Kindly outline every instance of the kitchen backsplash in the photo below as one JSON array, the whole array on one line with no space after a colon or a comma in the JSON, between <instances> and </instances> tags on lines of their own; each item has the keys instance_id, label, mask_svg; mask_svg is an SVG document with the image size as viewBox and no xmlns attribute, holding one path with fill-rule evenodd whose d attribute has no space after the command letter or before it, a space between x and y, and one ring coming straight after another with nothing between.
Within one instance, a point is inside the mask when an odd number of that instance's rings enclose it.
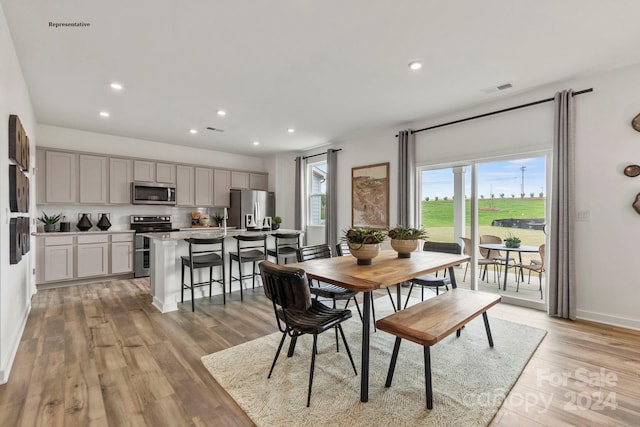
<instances>
[{"instance_id":1,"label":"kitchen backsplash","mask_svg":"<svg viewBox=\"0 0 640 427\"><path fill-rule=\"evenodd\" d=\"M112 225L110 231L130 230L130 219L131 215L170 215L172 219L172 225L176 228L185 228L191 226L191 212L197 210L203 215L207 215L211 218L216 213L222 213L223 208L183 208L167 206L149 206L135 205L119 206L115 205L105 206L76 206L48 204L36 207L36 217L42 216L43 211L50 215L54 215L59 213L66 217L66 221L71 223L71 231L78 231L76 225L80 218L80 214L85 213L90 213L92 225L91 231L99 231L96 225L102 213L106 213L110 214L110 221ZM38 232L43 232L43 224L38 222L37 227ZM58 224L56 229L60 228Z\"/></svg>"}]
</instances>

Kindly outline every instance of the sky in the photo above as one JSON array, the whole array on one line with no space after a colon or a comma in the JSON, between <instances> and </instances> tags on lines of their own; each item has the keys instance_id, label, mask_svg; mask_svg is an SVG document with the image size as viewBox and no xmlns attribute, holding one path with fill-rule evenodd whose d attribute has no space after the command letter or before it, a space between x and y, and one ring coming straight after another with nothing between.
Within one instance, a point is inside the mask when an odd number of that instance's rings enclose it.
<instances>
[{"instance_id":1,"label":"sky","mask_svg":"<svg viewBox=\"0 0 640 427\"><path fill-rule=\"evenodd\" d=\"M546 195L545 183L546 175L546 161L545 156L539 157L478 164L478 196L483 196L490 199L492 192L497 199L503 192L505 197L509 197L513 194L519 197L522 191L522 184L523 172L520 168L524 167L524 192L527 198L533 192L537 198L541 192ZM423 201L427 196L432 199L436 196L440 198L448 197L452 199L454 194L453 175L452 168L441 169L421 172L422 187L421 196ZM468 166L465 182L465 194L470 197L471 191L471 168Z\"/></svg>"}]
</instances>

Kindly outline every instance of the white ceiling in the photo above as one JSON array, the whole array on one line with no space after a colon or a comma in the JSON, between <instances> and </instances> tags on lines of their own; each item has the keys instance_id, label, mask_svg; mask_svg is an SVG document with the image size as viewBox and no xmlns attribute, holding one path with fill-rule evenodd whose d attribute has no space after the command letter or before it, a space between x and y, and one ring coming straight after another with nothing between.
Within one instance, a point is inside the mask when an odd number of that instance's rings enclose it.
<instances>
[{"instance_id":1,"label":"white ceiling","mask_svg":"<svg viewBox=\"0 0 640 427\"><path fill-rule=\"evenodd\" d=\"M640 62L640 0L466 0L448 1L422 0L273 0L269 1L173 0L27 0L0 0L5 14L31 96L38 123L243 154L260 155L286 150L302 150L332 142L372 127L392 126L485 102L555 82ZM51 28L49 22L89 22L89 27ZM513 88L500 93L484 94L484 90L511 81ZM407 65L412 59L424 60L424 67L418 72L409 71ZM126 88L117 94L108 86L111 81L121 82ZM108 120L97 116L102 109L112 113ZM207 131L207 126L225 129L223 133ZM225 109L229 115L219 118L216 110ZM288 126L297 129L294 134L287 133ZM197 135L189 134L191 127L199 130Z\"/></svg>"}]
</instances>

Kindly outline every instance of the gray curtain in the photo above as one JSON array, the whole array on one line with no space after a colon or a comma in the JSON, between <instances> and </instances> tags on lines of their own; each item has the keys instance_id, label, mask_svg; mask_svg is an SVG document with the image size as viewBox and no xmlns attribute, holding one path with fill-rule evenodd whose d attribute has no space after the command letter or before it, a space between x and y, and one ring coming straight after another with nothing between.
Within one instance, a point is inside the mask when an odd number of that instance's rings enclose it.
<instances>
[{"instance_id":1,"label":"gray curtain","mask_svg":"<svg viewBox=\"0 0 640 427\"><path fill-rule=\"evenodd\" d=\"M301 156L295 157L295 178L294 201L294 216L295 214L294 223L294 228L297 230L305 231L304 211L305 203L304 193L305 189L304 181L305 173L305 161ZM304 238L303 242L307 240Z\"/></svg>"},{"instance_id":2,"label":"gray curtain","mask_svg":"<svg viewBox=\"0 0 640 427\"><path fill-rule=\"evenodd\" d=\"M325 226L325 240L333 252L338 242L337 217L337 150L329 149L326 156L327 165L326 188Z\"/></svg>"},{"instance_id":3,"label":"gray curtain","mask_svg":"<svg viewBox=\"0 0 640 427\"><path fill-rule=\"evenodd\" d=\"M575 166L574 156L575 148L575 115L572 89L556 93L555 98L555 128L553 155L553 175L551 208L550 247L548 252L548 312L550 316L572 319L576 319L576 293L574 251L575 185L574 186Z\"/></svg>"},{"instance_id":4,"label":"gray curtain","mask_svg":"<svg viewBox=\"0 0 640 427\"><path fill-rule=\"evenodd\" d=\"M398 137L399 154L398 161L398 171L399 175L398 184L398 211L397 224L405 226L416 227L415 188L415 136L411 130L404 130L399 132ZM396 224L390 224L391 228Z\"/></svg>"}]
</instances>

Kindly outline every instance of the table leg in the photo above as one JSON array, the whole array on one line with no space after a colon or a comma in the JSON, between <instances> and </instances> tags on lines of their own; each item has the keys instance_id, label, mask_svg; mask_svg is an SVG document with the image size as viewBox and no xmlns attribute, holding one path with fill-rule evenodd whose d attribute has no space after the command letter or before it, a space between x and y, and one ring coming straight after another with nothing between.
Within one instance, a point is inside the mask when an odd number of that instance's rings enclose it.
<instances>
[{"instance_id":1,"label":"table leg","mask_svg":"<svg viewBox=\"0 0 640 427\"><path fill-rule=\"evenodd\" d=\"M507 277L509 265L509 257L510 251L506 251L505 265L504 276L504 281L503 290L506 291L507 281Z\"/></svg>"},{"instance_id":2,"label":"table leg","mask_svg":"<svg viewBox=\"0 0 640 427\"><path fill-rule=\"evenodd\" d=\"M454 267L452 266L448 268L451 282L451 285L453 289L457 288L457 284L454 271Z\"/></svg>"},{"instance_id":3,"label":"table leg","mask_svg":"<svg viewBox=\"0 0 640 427\"><path fill-rule=\"evenodd\" d=\"M368 391L369 369L369 345L370 313L372 301L372 293L370 292L364 292L363 297L363 329L362 342L361 365L361 402L368 402Z\"/></svg>"}]
</instances>

